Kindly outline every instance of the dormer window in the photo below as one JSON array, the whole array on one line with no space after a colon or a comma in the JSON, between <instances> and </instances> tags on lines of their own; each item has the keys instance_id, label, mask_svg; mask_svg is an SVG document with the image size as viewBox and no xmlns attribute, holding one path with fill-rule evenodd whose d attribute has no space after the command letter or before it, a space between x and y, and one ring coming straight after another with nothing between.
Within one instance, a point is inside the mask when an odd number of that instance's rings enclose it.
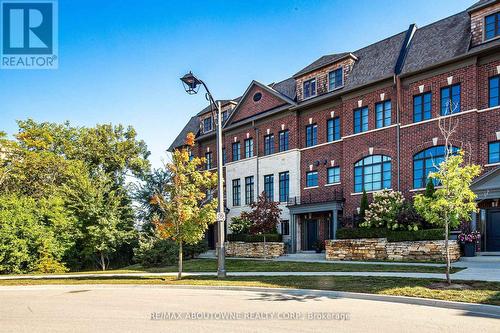
<instances>
[{"instance_id":1,"label":"dormer window","mask_svg":"<svg viewBox=\"0 0 500 333\"><path fill-rule=\"evenodd\" d=\"M303 93L304 99L311 98L309 97L314 97L316 94L316 79L314 78L309 80L308 80L303 83Z\"/></svg>"},{"instance_id":2,"label":"dormer window","mask_svg":"<svg viewBox=\"0 0 500 333\"><path fill-rule=\"evenodd\" d=\"M339 88L343 86L343 68L341 67L337 69L330 72L329 73L329 90L331 91L335 89Z\"/></svg>"},{"instance_id":3,"label":"dormer window","mask_svg":"<svg viewBox=\"0 0 500 333\"><path fill-rule=\"evenodd\" d=\"M208 117L203 120L203 132L206 133L211 131L212 129L212 117Z\"/></svg>"},{"instance_id":4,"label":"dormer window","mask_svg":"<svg viewBox=\"0 0 500 333\"><path fill-rule=\"evenodd\" d=\"M227 120L229 115L228 111L223 111L222 114L222 123L223 123Z\"/></svg>"},{"instance_id":5,"label":"dormer window","mask_svg":"<svg viewBox=\"0 0 500 333\"><path fill-rule=\"evenodd\" d=\"M485 40L488 40L496 37L500 35L500 12L485 17Z\"/></svg>"}]
</instances>

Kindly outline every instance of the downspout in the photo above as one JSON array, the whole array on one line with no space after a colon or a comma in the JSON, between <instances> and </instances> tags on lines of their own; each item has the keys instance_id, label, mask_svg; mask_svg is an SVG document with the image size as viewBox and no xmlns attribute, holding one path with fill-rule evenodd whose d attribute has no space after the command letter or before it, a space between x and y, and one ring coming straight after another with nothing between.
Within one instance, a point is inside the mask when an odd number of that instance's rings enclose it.
<instances>
[{"instance_id":1,"label":"downspout","mask_svg":"<svg viewBox=\"0 0 500 333\"><path fill-rule=\"evenodd\" d=\"M252 127L253 127L255 131L256 141L256 189L257 199L260 194L260 188L259 183L260 185L259 166L259 129L255 127L255 121L252 121Z\"/></svg>"}]
</instances>

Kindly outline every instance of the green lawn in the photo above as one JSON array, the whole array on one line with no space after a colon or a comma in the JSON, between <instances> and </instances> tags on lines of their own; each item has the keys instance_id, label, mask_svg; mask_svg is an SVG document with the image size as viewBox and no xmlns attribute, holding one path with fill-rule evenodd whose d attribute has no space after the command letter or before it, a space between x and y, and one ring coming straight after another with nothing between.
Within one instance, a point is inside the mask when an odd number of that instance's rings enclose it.
<instances>
[{"instance_id":1,"label":"green lawn","mask_svg":"<svg viewBox=\"0 0 500 333\"><path fill-rule=\"evenodd\" d=\"M431 273L444 273L444 267L420 266L390 265L372 264L324 263L285 262L256 260L226 259L226 270L230 272L332 272L336 271L341 272L352 272L356 271L373 272L408 272ZM103 271L92 271L68 273L68 274L91 273L101 274L102 273L122 273L145 272L177 272L177 266L169 266L157 268L144 268L139 265L132 265L122 269ZM217 263L215 259L193 259L184 261L184 272L217 272ZM453 268L452 274L461 270L464 268Z\"/></svg>"},{"instance_id":2,"label":"green lawn","mask_svg":"<svg viewBox=\"0 0 500 333\"><path fill-rule=\"evenodd\" d=\"M337 276L333 277L306 276L302 277L232 277L220 280L214 277L186 277L181 280L177 280L173 277L158 277L88 278L79 278L35 280L0 280L0 285L8 286L14 285L67 284L71 285L84 284L144 284L177 285L226 286L241 286L287 288L312 289L357 292L387 295L409 296L452 301L500 305L500 283L494 282L466 282L460 281L461 284L466 284L472 289L466 290L455 290L451 289L437 290L429 288L430 284L441 281L426 279L402 278Z\"/></svg>"}]
</instances>

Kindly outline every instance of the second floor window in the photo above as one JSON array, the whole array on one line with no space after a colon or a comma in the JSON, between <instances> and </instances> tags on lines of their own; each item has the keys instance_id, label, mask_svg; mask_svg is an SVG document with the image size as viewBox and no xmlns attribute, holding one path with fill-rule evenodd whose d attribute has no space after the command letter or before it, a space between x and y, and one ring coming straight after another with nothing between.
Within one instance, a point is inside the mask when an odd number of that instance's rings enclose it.
<instances>
[{"instance_id":1,"label":"second floor window","mask_svg":"<svg viewBox=\"0 0 500 333\"><path fill-rule=\"evenodd\" d=\"M206 133L211 131L212 129L212 117L208 117L210 118L205 118L203 121L203 132Z\"/></svg>"},{"instance_id":2,"label":"second floor window","mask_svg":"<svg viewBox=\"0 0 500 333\"><path fill-rule=\"evenodd\" d=\"M252 176L250 176L245 178L245 204L248 205L252 204L254 201L254 177Z\"/></svg>"},{"instance_id":3,"label":"second floor window","mask_svg":"<svg viewBox=\"0 0 500 333\"><path fill-rule=\"evenodd\" d=\"M364 132L368 130L368 107L361 107L363 108L358 108L354 110L354 133L359 133Z\"/></svg>"},{"instance_id":4,"label":"second floor window","mask_svg":"<svg viewBox=\"0 0 500 333\"><path fill-rule=\"evenodd\" d=\"M264 178L264 191L268 200L270 201L274 201L274 175L265 175Z\"/></svg>"},{"instance_id":5,"label":"second floor window","mask_svg":"<svg viewBox=\"0 0 500 333\"><path fill-rule=\"evenodd\" d=\"M341 67L329 73L329 90L332 90L343 86L343 68Z\"/></svg>"},{"instance_id":6,"label":"second floor window","mask_svg":"<svg viewBox=\"0 0 500 333\"><path fill-rule=\"evenodd\" d=\"M248 158L253 157L253 139L251 138L244 140L245 150L245 158Z\"/></svg>"},{"instance_id":7,"label":"second floor window","mask_svg":"<svg viewBox=\"0 0 500 333\"><path fill-rule=\"evenodd\" d=\"M419 122L425 120L431 119L432 115L431 113L432 109L432 92L427 92L413 97L413 122Z\"/></svg>"},{"instance_id":8,"label":"second floor window","mask_svg":"<svg viewBox=\"0 0 500 333\"><path fill-rule=\"evenodd\" d=\"M279 174L279 201L282 202L288 202L289 196L289 172L283 172Z\"/></svg>"},{"instance_id":9,"label":"second floor window","mask_svg":"<svg viewBox=\"0 0 500 333\"><path fill-rule=\"evenodd\" d=\"M316 79L314 78L309 80L308 80L303 83L303 98L306 99L312 97L316 95Z\"/></svg>"},{"instance_id":10,"label":"second floor window","mask_svg":"<svg viewBox=\"0 0 500 333\"><path fill-rule=\"evenodd\" d=\"M429 177L429 173L438 171L438 166L443 162L445 158L446 152L445 146L433 146L418 153L414 155L413 160L413 185L414 189L425 188L427 184ZM458 148L453 147L452 152L454 154L458 152ZM434 185L438 185L438 182L435 178L433 181Z\"/></svg>"},{"instance_id":11,"label":"second floor window","mask_svg":"<svg viewBox=\"0 0 500 333\"><path fill-rule=\"evenodd\" d=\"M240 179L234 179L232 182L232 186L233 202L233 206L240 206L241 204L241 188Z\"/></svg>"},{"instance_id":12,"label":"second floor window","mask_svg":"<svg viewBox=\"0 0 500 333\"><path fill-rule=\"evenodd\" d=\"M376 128L380 128L391 125L391 102L390 100L388 101L381 102L375 104L376 118Z\"/></svg>"},{"instance_id":13,"label":"second floor window","mask_svg":"<svg viewBox=\"0 0 500 333\"><path fill-rule=\"evenodd\" d=\"M274 136L273 134L269 134L269 135L264 136L264 154L266 155L273 154L274 152Z\"/></svg>"},{"instance_id":14,"label":"second floor window","mask_svg":"<svg viewBox=\"0 0 500 333\"><path fill-rule=\"evenodd\" d=\"M493 107L498 106L500 105L499 99L500 95L500 76L489 77L489 107Z\"/></svg>"},{"instance_id":15,"label":"second floor window","mask_svg":"<svg viewBox=\"0 0 500 333\"><path fill-rule=\"evenodd\" d=\"M354 191L358 193L364 191L375 191L391 187L391 158L383 155L372 155L374 156L369 156L362 159L355 164L354 171Z\"/></svg>"},{"instance_id":16,"label":"second floor window","mask_svg":"<svg viewBox=\"0 0 500 333\"><path fill-rule=\"evenodd\" d=\"M306 126L306 147L310 147L316 145L317 143L317 126L316 124L313 124Z\"/></svg>"},{"instance_id":17,"label":"second floor window","mask_svg":"<svg viewBox=\"0 0 500 333\"><path fill-rule=\"evenodd\" d=\"M289 132L288 130L284 130L284 131L279 132L279 151L281 152L285 151L289 149Z\"/></svg>"},{"instance_id":18,"label":"second floor window","mask_svg":"<svg viewBox=\"0 0 500 333\"><path fill-rule=\"evenodd\" d=\"M327 141L330 142L335 141L340 139L340 120L339 116L331 119L330 118L327 122Z\"/></svg>"},{"instance_id":19,"label":"second floor window","mask_svg":"<svg viewBox=\"0 0 500 333\"><path fill-rule=\"evenodd\" d=\"M212 168L213 166L212 152L208 152L205 154L206 164L206 169L208 170Z\"/></svg>"},{"instance_id":20,"label":"second floor window","mask_svg":"<svg viewBox=\"0 0 500 333\"><path fill-rule=\"evenodd\" d=\"M313 187L318 186L318 172L316 171L306 172L306 187Z\"/></svg>"},{"instance_id":21,"label":"second floor window","mask_svg":"<svg viewBox=\"0 0 500 333\"><path fill-rule=\"evenodd\" d=\"M441 115L443 116L451 114L460 112L461 108L461 88L460 84L456 84L442 88L441 89Z\"/></svg>"},{"instance_id":22,"label":"second floor window","mask_svg":"<svg viewBox=\"0 0 500 333\"><path fill-rule=\"evenodd\" d=\"M500 141L495 141L497 142L493 142L489 143L488 162L490 164L496 163L500 163Z\"/></svg>"},{"instance_id":23,"label":"second floor window","mask_svg":"<svg viewBox=\"0 0 500 333\"><path fill-rule=\"evenodd\" d=\"M232 151L233 161L237 161L240 160L240 142L236 142L232 144Z\"/></svg>"},{"instance_id":24,"label":"second floor window","mask_svg":"<svg viewBox=\"0 0 500 333\"><path fill-rule=\"evenodd\" d=\"M338 167L331 167L327 169L327 184L333 184L340 183L340 167L336 166Z\"/></svg>"},{"instance_id":25,"label":"second floor window","mask_svg":"<svg viewBox=\"0 0 500 333\"><path fill-rule=\"evenodd\" d=\"M487 40L491 39L500 35L500 13L496 13L485 17L485 40Z\"/></svg>"}]
</instances>

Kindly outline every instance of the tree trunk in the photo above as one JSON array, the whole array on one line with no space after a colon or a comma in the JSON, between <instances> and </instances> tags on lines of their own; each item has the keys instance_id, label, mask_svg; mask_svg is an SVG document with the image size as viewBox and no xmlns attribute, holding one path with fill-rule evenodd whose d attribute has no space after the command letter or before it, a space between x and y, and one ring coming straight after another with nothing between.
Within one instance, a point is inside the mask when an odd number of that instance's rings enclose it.
<instances>
[{"instance_id":1,"label":"tree trunk","mask_svg":"<svg viewBox=\"0 0 500 333\"><path fill-rule=\"evenodd\" d=\"M179 280L182 279L183 261L183 248L182 239L179 243L179 249L178 266L178 278Z\"/></svg>"},{"instance_id":2,"label":"tree trunk","mask_svg":"<svg viewBox=\"0 0 500 333\"><path fill-rule=\"evenodd\" d=\"M100 252L101 267L104 272L106 269L106 264L104 254L103 252Z\"/></svg>"},{"instance_id":3,"label":"tree trunk","mask_svg":"<svg viewBox=\"0 0 500 333\"><path fill-rule=\"evenodd\" d=\"M446 279L448 284L451 285L450 271L451 261L450 263L449 244L448 245L449 224L447 220L445 223L445 241L446 261Z\"/></svg>"}]
</instances>

